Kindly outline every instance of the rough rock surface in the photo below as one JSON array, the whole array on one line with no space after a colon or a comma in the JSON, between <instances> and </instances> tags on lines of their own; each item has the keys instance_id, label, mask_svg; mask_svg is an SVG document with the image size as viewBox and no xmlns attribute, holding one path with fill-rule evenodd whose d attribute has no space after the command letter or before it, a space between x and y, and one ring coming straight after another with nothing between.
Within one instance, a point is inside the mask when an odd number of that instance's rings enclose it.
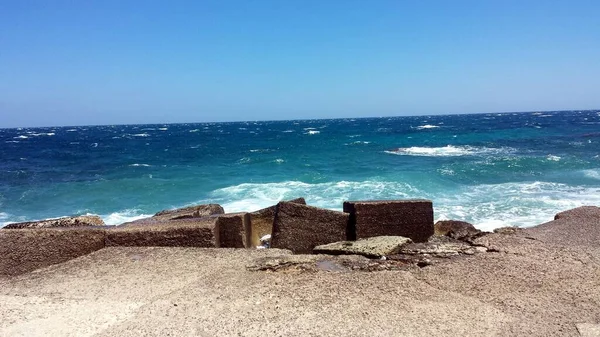
<instances>
[{"instance_id":1,"label":"rough rock surface","mask_svg":"<svg viewBox=\"0 0 600 337\"><path fill-rule=\"evenodd\" d=\"M356 241L342 241L316 246L313 250L314 253L323 254L342 255L340 254L353 255L359 255L369 257L382 257L397 254L403 245L413 242L409 238L398 236L380 236L363 239L360 239Z\"/></svg>"},{"instance_id":2,"label":"rough rock surface","mask_svg":"<svg viewBox=\"0 0 600 337\"><path fill-rule=\"evenodd\" d=\"M245 248L247 244L246 226L245 222L247 213L241 212L243 213L230 213L210 216L217 219L217 225L219 230L220 248Z\"/></svg>"},{"instance_id":3,"label":"rough rock surface","mask_svg":"<svg viewBox=\"0 0 600 337\"><path fill-rule=\"evenodd\" d=\"M344 213L290 202L281 202L277 204L271 242L271 248L289 249L295 253L311 253L314 247L322 244L345 240L348 220L348 214Z\"/></svg>"},{"instance_id":4,"label":"rough rock surface","mask_svg":"<svg viewBox=\"0 0 600 337\"><path fill-rule=\"evenodd\" d=\"M217 204L205 204L201 205L198 205L182 208L170 210L164 210L159 212L154 215L154 217L158 217L162 219L171 219L173 220L191 218L205 217L207 216L219 214L224 214L224 210L223 207Z\"/></svg>"},{"instance_id":5,"label":"rough rock surface","mask_svg":"<svg viewBox=\"0 0 600 337\"><path fill-rule=\"evenodd\" d=\"M37 269L64 262L79 256L88 254L105 247L105 229L88 227L84 228L43 228L38 230L18 229L0 231L0 275L17 275Z\"/></svg>"},{"instance_id":6,"label":"rough rock surface","mask_svg":"<svg viewBox=\"0 0 600 337\"><path fill-rule=\"evenodd\" d=\"M555 215L555 220L563 219L568 218L595 219L600 219L600 207L594 206L584 206L562 212Z\"/></svg>"},{"instance_id":7,"label":"rough rock surface","mask_svg":"<svg viewBox=\"0 0 600 337\"><path fill-rule=\"evenodd\" d=\"M384 200L382 201L348 201L343 203L343 210L350 214L350 220L348 228L348 240L352 240L377 236L402 236L410 238L416 242L425 242L434 233L433 224L433 211L432 202L428 200Z\"/></svg>"},{"instance_id":8,"label":"rough rock surface","mask_svg":"<svg viewBox=\"0 0 600 337\"><path fill-rule=\"evenodd\" d=\"M473 236L478 235L482 232L474 227L475 226L467 222L462 221L450 220L442 220L434 223L434 234L440 236L447 236L455 239L462 240L471 238Z\"/></svg>"},{"instance_id":9,"label":"rough rock surface","mask_svg":"<svg viewBox=\"0 0 600 337\"><path fill-rule=\"evenodd\" d=\"M103 226L105 225L103 221L99 216L93 215L84 215L86 216L62 217L64 218L48 219L39 221L16 223L6 225L3 229L14 229L37 228L45 228L68 227L76 227L99 226Z\"/></svg>"},{"instance_id":10,"label":"rough rock surface","mask_svg":"<svg viewBox=\"0 0 600 337\"><path fill-rule=\"evenodd\" d=\"M275 215L276 205L249 213L246 218L246 222L250 228L247 232L249 243L249 247L256 247L262 245L260 239L266 235L272 235L273 225ZM304 198L299 198L287 201L288 202L306 205L306 202Z\"/></svg>"},{"instance_id":11,"label":"rough rock surface","mask_svg":"<svg viewBox=\"0 0 600 337\"><path fill-rule=\"evenodd\" d=\"M185 219L160 221L160 219L152 218L145 219L113 228L107 229L106 240L106 246L167 246L190 247L220 247L220 232L218 224L218 217L205 217L203 218L189 218Z\"/></svg>"}]
</instances>

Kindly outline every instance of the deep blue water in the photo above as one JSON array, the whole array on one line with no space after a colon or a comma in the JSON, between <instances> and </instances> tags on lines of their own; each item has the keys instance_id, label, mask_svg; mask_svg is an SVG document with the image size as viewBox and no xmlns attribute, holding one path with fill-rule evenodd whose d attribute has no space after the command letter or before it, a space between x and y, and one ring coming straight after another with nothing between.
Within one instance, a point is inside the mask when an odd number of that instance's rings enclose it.
<instances>
[{"instance_id":1,"label":"deep blue water","mask_svg":"<svg viewBox=\"0 0 600 337\"><path fill-rule=\"evenodd\" d=\"M279 200L303 196L309 204L339 210L344 200L359 199L425 198L433 200L436 219L456 219L469 221L484 229L507 225L529 226L550 220L557 212L582 205L600 205L600 111L575 111L570 112L517 113L352 119L150 125L133 125L0 129L0 227L3 223L79 214L99 214L111 225L164 209L198 203L220 203L228 211L249 211L272 205Z\"/></svg>"}]
</instances>

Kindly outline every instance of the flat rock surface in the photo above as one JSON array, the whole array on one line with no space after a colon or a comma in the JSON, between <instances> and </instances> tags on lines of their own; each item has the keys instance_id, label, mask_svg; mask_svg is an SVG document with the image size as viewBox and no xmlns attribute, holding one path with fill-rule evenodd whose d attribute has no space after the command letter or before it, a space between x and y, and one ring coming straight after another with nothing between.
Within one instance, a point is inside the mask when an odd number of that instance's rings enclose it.
<instances>
[{"instance_id":1,"label":"flat rock surface","mask_svg":"<svg viewBox=\"0 0 600 337\"><path fill-rule=\"evenodd\" d=\"M342 241L318 246L313 249L314 253L333 254L353 254L371 257L382 257L398 253L403 245L413 242L408 238L400 236L379 236L365 239L361 239L354 241Z\"/></svg>"},{"instance_id":2,"label":"flat rock surface","mask_svg":"<svg viewBox=\"0 0 600 337\"><path fill-rule=\"evenodd\" d=\"M28 222L14 223L6 225L3 229L25 229L46 228L69 227L105 226L104 222L99 216L93 215L86 215L80 216L66 217L36 221Z\"/></svg>"},{"instance_id":3,"label":"flat rock surface","mask_svg":"<svg viewBox=\"0 0 600 337\"><path fill-rule=\"evenodd\" d=\"M355 271L335 267L375 261L353 256L326 257L299 255L292 257L287 250L212 249L171 247L111 247L56 265L18 276L0 278L0 335L16 336L373 336L578 336L600 324L600 258L586 246L563 246L533 238L527 232L512 235L492 234L476 239L487 252L446 259L441 263L421 268L414 267L405 270ZM295 265L320 265L313 269L291 268L248 268L263 265Z\"/></svg>"}]
</instances>

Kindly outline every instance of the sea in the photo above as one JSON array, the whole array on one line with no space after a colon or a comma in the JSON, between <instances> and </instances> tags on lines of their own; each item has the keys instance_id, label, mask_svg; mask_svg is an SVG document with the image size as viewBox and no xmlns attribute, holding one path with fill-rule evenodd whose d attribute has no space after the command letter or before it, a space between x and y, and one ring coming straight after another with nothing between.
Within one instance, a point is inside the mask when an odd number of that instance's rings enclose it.
<instances>
[{"instance_id":1,"label":"sea","mask_svg":"<svg viewBox=\"0 0 600 337\"><path fill-rule=\"evenodd\" d=\"M367 200L423 198L433 200L435 220L450 219L468 221L485 231L504 226L528 227L552 220L557 212L584 205L600 205L600 111L555 111L551 112L499 113L397 117L207 123L85 126L0 129L0 227L9 223L75 215L98 214L111 226L151 215L160 210L205 203L220 203L227 212L252 211L273 205L281 200L304 197L309 205L340 211L345 200Z\"/></svg>"}]
</instances>

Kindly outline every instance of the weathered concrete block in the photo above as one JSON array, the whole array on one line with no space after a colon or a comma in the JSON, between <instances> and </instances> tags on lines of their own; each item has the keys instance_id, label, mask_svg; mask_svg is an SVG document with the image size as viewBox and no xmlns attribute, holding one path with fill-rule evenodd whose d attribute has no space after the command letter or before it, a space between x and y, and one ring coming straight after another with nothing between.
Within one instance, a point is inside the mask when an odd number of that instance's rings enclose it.
<instances>
[{"instance_id":1,"label":"weathered concrete block","mask_svg":"<svg viewBox=\"0 0 600 337\"><path fill-rule=\"evenodd\" d=\"M246 220L248 227L247 233L249 242L249 247L256 247L261 245L260 238L266 235L271 235L272 233L275 215L276 205L253 212L248 213ZM306 202L304 198L299 198L287 201L288 202L306 205Z\"/></svg>"},{"instance_id":2,"label":"weathered concrete block","mask_svg":"<svg viewBox=\"0 0 600 337\"><path fill-rule=\"evenodd\" d=\"M416 242L425 242L434 233L433 220L433 208L431 200L393 200L371 201L350 201L344 202L343 207L344 212L350 213L350 218L348 229L348 240L352 240L377 236L402 236L410 238Z\"/></svg>"},{"instance_id":3,"label":"weathered concrete block","mask_svg":"<svg viewBox=\"0 0 600 337\"><path fill-rule=\"evenodd\" d=\"M345 213L289 202L279 202L276 207L271 246L273 248L289 249L295 253L312 253L313 247L324 244L344 240L346 237L346 231L349 215Z\"/></svg>"},{"instance_id":4,"label":"weathered concrete block","mask_svg":"<svg viewBox=\"0 0 600 337\"><path fill-rule=\"evenodd\" d=\"M28 222L14 223L6 225L3 229L7 229L42 228L70 227L104 226L105 224L99 216L93 215L88 215L84 216L80 216L66 217L36 221Z\"/></svg>"},{"instance_id":5,"label":"weathered concrete block","mask_svg":"<svg viewBox=\"0 0 600 337\"><path fill-rule=\"evenodd\" d=\"M154 215L154 217L158 217L162 219L177 220L175 219L195 218L204 217L219 214L224 214L224 210L223 207L217 204L204 204L202 205L198 205L182 208L170 210L164 210L159 212Z\"/></svg>"},{"instance_id":6,"label":"weathered concrete block","mask_svg":"<svg viewBox=\"0 0 600 337\"><path fill-rule=\"evenodd\" d=\"M243 213L229 213L211 216L217 218L217 224L219 229L220 245L221 248L244 248L248 246L246 231L246 226L245 222L247 213L241 212Z\"/></svg>"},{"instance_id":7,"label":"weathered concrete block","mask_svg":"<svg viewBox=\"0 0 600 337\"><path fill-rule=\"evenodd\" d=\"M218 223L218 217L206 217L204 218L193 218L161 221L155 218L150 218L130 223L107 230L106 241L106 246L167 246L190 247L220 247L220 235Z\"/></svg>"},{"instance_id":8,"label":"weathered concrete block","mask_svg":"<svg viewBox=\"0 0 600 337\"><path fill-rule=\"evenodd\" d=\"M78 227L76 228L44 228L36 230L24 229L0 230L0 276L8 276L22 274L37 269L64 262L77 257L88 254L94 251L101 249L105 246L105 228Z\"/></svg>"}]
</instances>

